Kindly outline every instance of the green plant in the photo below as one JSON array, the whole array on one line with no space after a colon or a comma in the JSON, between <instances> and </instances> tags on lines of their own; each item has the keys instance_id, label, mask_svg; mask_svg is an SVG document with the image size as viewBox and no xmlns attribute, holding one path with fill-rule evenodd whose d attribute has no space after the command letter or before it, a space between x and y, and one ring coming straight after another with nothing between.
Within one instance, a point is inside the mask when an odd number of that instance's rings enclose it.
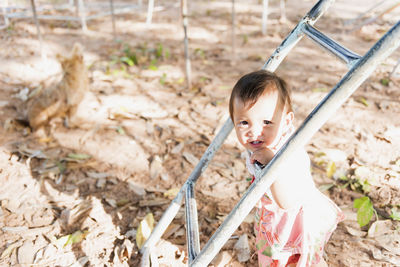
<instances>
[{"instance_id":1,"label":"green plant","mask_svg":"<svg viewBox=\"0 0 400 267\"><path fill-rule=\"evenodd\" d=\"M368 224L372 218L375 213L375 215L377 220L378 220L378 216L369 197L365 196L354 200L353 206L357 209L357 221L361 228L362 227Z\"/></svg>"},{"instance_id":2,"label":"green plant","mask_svg":"<svg viewBox=\"0 0 400 267\"><path fill-rule=\"evenodd\" d=\"M389 85L390 80L387 78L382 78L380 81L382 85L387 86Z\"/></svg>"},{"instance_id":3,"label":"green plant","mask_svg":"<svg viewBox=\"0 0 400 267\"><path fill-rule=\"evenodd\" d=\"M163 85L167 82L166 81L167 76L165 72L164 74L163 72L162 77L160 77L159 81L161 85Z\"/></svg>"},{"instance_id":4,"label":"green plant","mask_svg":"<svg viewBox=\"0 0 400 267\"><path fill-rule=\"evenodd\" d=\"M392 218L394 220L399 220L400 222L400 211L399 211L395 208L394 207L391 209L391 213L390 218Z\"/></svg>"},{"instance_id":5,"label":"green plant","mask_svg":"<svg viewBox=\"0 0 400 267\"><path fill-rule=\"evenodd\" d=\"M347 188L345 187L349 187L351 190L356 191L363 193L367 193L370 192L371 188L371 185L367 179L362 179L358 177L354 177L352 178L344 175L340 177L339 176L339 180L346 183L341 187Z\"/></svg>"}]
</instances>

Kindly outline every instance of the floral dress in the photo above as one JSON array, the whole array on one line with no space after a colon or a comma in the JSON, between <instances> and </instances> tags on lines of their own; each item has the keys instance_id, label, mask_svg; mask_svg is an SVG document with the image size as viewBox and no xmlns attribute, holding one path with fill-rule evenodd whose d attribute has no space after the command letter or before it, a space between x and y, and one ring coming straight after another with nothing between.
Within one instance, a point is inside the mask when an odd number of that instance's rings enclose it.
<instances>
[{"instance_id":1,"label":"floral dress","mask_svg":"<svg viewBox=\"0 0 400 267\"><path fill-rule=\"evenodd\" d=\"M284 209L278 206L271 193L269 188L257 204L255 225L256 241L256 248L258 255L259 266L264 267L268 266L275 267L286 266L290 264L296 264L297 267L306 267L319 262L323 255L323 249L337 225L337 223L344 219L344 215L336 204L316 189L315 191L320 201L308 201L290 209ZM246 164L249 171L253 176L254 182L255 169L247 156ZM296 160L300 156L305 157L309 165L309 159L307 154L304 150L304 153L297 153Z\"/></svg>"}]
</instances>

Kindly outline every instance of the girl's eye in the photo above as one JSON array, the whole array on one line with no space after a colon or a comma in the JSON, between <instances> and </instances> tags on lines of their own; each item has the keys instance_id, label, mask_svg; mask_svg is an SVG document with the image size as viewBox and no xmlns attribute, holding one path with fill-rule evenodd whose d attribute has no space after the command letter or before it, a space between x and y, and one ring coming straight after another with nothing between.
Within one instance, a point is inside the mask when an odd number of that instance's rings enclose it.
<instances>
[{"instance_id":1,"label":"girl's eye","mask_svg":"<svg viewBox=\"0 0 400 267\"><path fill-rule=\"evenodd\" d=\"M272 124L272 122L267 120L264 120L264 124L267 125Z\"/></svg>"},{"instance_id":2,"label":"girl's eye","mask_svg":"<svg viewBox=\"0 0 400 267\"><path fill-rule=\"evenodd\" d=\"M240 126L244 126L248 125L248 122L246 121L240 121L239 124Z\"/></svg>"}]
</instances>

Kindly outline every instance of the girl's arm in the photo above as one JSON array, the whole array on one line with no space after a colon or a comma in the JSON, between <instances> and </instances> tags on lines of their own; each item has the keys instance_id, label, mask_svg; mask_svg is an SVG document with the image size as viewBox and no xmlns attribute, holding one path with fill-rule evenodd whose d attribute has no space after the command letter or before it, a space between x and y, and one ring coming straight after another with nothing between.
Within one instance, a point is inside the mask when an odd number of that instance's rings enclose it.
<instances>
[{"instance_id":1,"label":"girl's arm","mask_svg":"<svg viewBox=\"0 0 400 267\"><path fill-rule=\"evenodd\" d=\"M290 209L303 204L311 199L314 195L315 189L316 189L310 173L310 163L309 158L305 150L296 151L290 158L287 163L280 167L279 176L271 187L271 192L275 200L280 207L284 209Z\"/></svg>"}]
</instances>

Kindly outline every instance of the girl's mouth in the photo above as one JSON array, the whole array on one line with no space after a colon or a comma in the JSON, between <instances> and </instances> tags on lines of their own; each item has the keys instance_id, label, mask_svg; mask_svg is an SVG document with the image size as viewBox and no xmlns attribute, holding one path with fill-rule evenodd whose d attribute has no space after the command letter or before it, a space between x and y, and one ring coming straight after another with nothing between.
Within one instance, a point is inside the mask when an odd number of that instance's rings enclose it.
<instances>
[{"instance_id":1,"label":"girl's mouth","mask_svg":"<svg viewBox=\"0 0 400 267\"><path fill-rule=\"evenodd\" d=\"M256 148L258 148L262 146L263 145L263 141L261 141L255 140L257 141L253 141L249 142L251 146L251 147Z\"/></svg>"}]
</instances>

